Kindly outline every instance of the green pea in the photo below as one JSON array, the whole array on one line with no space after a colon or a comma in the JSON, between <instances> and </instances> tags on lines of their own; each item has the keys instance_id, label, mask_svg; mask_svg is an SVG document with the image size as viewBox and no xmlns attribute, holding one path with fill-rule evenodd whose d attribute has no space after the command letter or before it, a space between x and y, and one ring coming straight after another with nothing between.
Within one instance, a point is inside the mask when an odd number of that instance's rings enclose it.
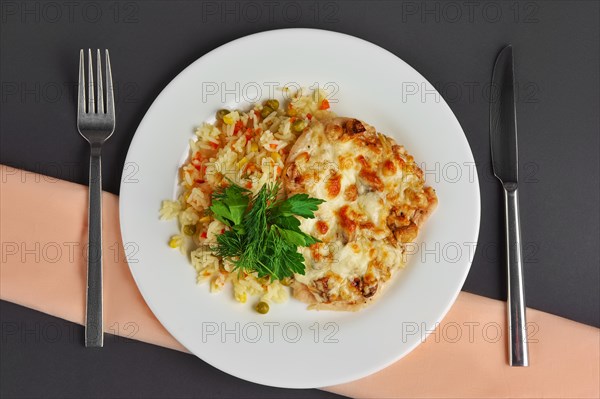
<instances>
[{"instance_id":1,"label":"green pea","mask_svg":"<svg viewBox=\"0 0 600 399\"><path fill-rule=\"evenodd\" d=\"M269 306L267 302L261 301L256 306L256 311L261 314L265 314L269 312Z\"/></svg>"},{"instance_id":2,"label":"green pea","mask_svg":"<svg viewBox=\"0 0 600 399\"><path fill-rule=\"evenodd\" d=\"M291 286L292 283L292 279L288 277L285 278L281 280L280 281L282 285L287 286Z\"/></svg>"},{"instance_id":3,"label":"green pea","mask_svg":"<svg viewBox=\"0 0 600 399\"><path fill-rule=\"evenodd\" d=\"M194 225L185 225L183 228L184 235L185 234L189 236L193 235L196 231L196 226Z\"/></svg>"},{"instance_id":4,"label":"green pea","mask_svg":"<svg viewBox=\"0 0 600 399\"><path fill-rule=\"evenodd\" d=\"M226 109L221 109L217 111L216 116L217 120L222 120L224 116L230 113L230 111Z\"/></svg>"},{"instance_id":5,"label":"green pea","mask_svg":"<svg viewBox=\"0 0 600 399\"><path fill-rule=\"evenodd\" d=\"M275 99L270 99L266 101L265 104L267 106L274 110L277 110L279 107L279 101Z\"/></svg>"},{"instance_id":6,"label":"green pea","mask_svg":"<svg viewBox=\"0 0 600 399\"><path fill-rule=\"evenodd\" d=\"M263 119L268 117L274 110L270 107L268 106L264 106L261 112L261 116Z\"/></svg>"},{"instance_id":7,"label":"green pea","mask_svg":"<svg viewBox=\"0 0 600 399\"><path fill-rule=\"evenodd\" d=\"M302 120L297 120L293 122L291 126L293 132L298 133L302 132L307 125L306 121Z\"/></svg>"}]
</instances>

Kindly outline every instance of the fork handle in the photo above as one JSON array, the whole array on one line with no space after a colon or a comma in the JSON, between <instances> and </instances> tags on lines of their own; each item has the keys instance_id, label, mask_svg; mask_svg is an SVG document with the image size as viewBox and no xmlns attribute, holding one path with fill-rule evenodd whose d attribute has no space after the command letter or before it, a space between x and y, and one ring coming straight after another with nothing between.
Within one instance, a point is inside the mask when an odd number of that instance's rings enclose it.
<instances>
[{"instance_id":1,"label":"fork handle","mask_svg":"<svg viewBox=\"0 0 600 399\"><path fill-rule=\"evenodd\" d=\"M103 347L103 341L102 273L102 185L101 162L101 146L92 144L90 148L89 191L89 203L88 224L89 230L87 284L87 303L86 310L85 343L85 347Z\"/></svg>"},{"instance_id":2,"label":"fork handle","mask_svg":"<svg viewBox=\"0 0 600 399\"><path fill-rule=\"evenodd\" d=\"M523 272L523 262L521 246L520 221L519 214L518 192L516 187L505 188L506 224L507 231L506 241L508 268L508 293L507 297L508 311L509 337L509 360L510 366L518 366L525 367L529 366L528 346L526 324L526 315Z\"/></svg>"}]
</instances>

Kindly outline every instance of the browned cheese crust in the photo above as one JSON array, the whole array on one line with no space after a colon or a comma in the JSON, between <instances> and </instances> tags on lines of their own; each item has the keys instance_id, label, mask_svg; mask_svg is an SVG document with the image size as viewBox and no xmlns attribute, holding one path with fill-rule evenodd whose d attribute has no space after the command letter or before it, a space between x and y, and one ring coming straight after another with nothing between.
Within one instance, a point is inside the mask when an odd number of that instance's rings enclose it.
<instances>
[{"instance_id":1,"label":"browned cheese crust","mask_svg":"<svg viewBox=\"0 0 600 399\"><path fill-rule=\"evenodd\" d=\"M426 185L422 171L405 148L364 122L353 118L336 118L325 122L314 121L307 127L291 149L284 172L284 185L288 195L303 193L326 200L319 208L314 220L302 220L301 229L323 241L303 250L306 267L306 275L296 275L293 285L294 296L314 309L356 311L371 303L380 296L396 271L406 265L406 245L414 242L422 226L437 205L436 191Z\"/></svg>"}]
</instances>

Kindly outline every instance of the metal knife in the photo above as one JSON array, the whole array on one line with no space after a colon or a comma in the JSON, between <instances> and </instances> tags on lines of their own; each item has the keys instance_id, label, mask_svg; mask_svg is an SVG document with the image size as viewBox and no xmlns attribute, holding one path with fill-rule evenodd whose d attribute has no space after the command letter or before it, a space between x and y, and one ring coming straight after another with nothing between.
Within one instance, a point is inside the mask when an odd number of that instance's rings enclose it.
<instances>
[{"instance_id":1,"label":"metal knife","mask_svg":"<svg viewBox=\"0 0 600 399\"><path fill-rule=\"evenodd\" d=\"M508 45L501 50L496 59L492 76L492 86L493 93L490 97L490 136L492 163L494 174L501 182L504 187L506 227L507 268L508 272L508 290L507 301L509 333L509 361L511 366L529 366L529 361L526 322L523 270L519 213L518 192L518 155L516 109L515 97L513 51L512 45Z\"/></svg>"}]
</instances>

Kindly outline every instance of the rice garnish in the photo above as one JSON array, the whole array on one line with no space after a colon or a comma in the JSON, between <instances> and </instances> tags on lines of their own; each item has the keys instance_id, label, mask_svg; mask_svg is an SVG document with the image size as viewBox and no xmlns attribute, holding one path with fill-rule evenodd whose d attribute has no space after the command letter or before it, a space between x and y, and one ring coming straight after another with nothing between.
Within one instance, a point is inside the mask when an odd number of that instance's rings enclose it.
<instances>
[{"instance_id":1,"label":"rice garnish","mask_svg":"<svg viewBox=\"0 0 600 399\"><path fill-rule=\"evenodd\" d=\"M212 193L228 185L228 180L251 191L256 194L264 184L280 182L286 159L290 149L302 132L298 130L297 126L307 126L313 118L321 121L335 116L329 109L329 104L324 91L318 90L309 93L301 89L277 109L263 117L264 104L257 103L247 112L236 110L224 115L213 124L206 123L195 129L195 137L189 141L189 157L179 171L180 193L176 201L163 200L159 217L164 220L177 219L180 234L171 236L169 247L176 248L188 256L197 274L197 284L208 283L211 292L219 292L230 282L233 288L233 296L238 302L245 303L250 297L259 296L261 302L282 303L288 299L289 293L285 286L289 281L271 281L267 278L258 278L256 274L233 269L233 265L212 253L211 247L216 241L216 237L228 228L212 216L209 210Z\"/></svg>"}]
</instances>

